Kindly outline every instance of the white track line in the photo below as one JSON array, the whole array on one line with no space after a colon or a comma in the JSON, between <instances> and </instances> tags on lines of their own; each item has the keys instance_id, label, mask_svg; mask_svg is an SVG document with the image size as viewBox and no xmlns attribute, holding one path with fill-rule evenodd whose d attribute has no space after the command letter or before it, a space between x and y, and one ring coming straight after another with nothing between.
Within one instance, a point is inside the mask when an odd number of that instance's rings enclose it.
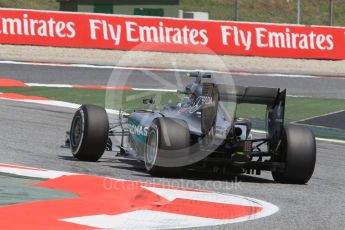
<instances>
[{"instance_id":1,"label":"white track line","mask_svg":"<svg viewBox=\"0 0 345 230\"><path fill-rule=\"evenodd\" d=\"M294 122L294 123L301 122L313 119L322 117L331 115L339 113L344 112L345 110L340 110L338 111L332 112L324 114L317 116L315 116L304 119Z\"/></svg>"},{"instance_id":2,"label":"white track line","mask_svg":"<svg viewBox=\"0 0 345 230\"><path fill-rule=\"evenodd\" d=\"M33 87L42 87L61 88L66 88L87 89L89 88L84 88L88 86L87 85L83 86L84 85L74 86L76 85L62 84L50 84L32 83L24 83L28 86ZM131 88L128 90L139 91L144 91L161 92L177 92L177 89L162 89L144 88L132 88L128 87ZM111 89L107 89L107 86L98 86L101 87L105 87L103 88L99 88L99 90L113 90ZM122 90L120 89L114 89L120 91ZM90 89L92 89L91 87ZM96 88L95 90L97 90Z\"/></svg>"},{"instance_id":3,"label":"white track line","mask_svg":"<svg viewBox=\"0 0 345 230\"><path fill-rule=\"evenodd\" d=\"M72 109L78 109L81 105L79 104L66 102L53 100L36 100L24 99L20 99L2 98L1 95L3 93L0 93L0 100L16 101L20 102L31 103L35 104L52 106L59 107L67 108ZM119 113L119 111L118 110L106 109L107 113L112 114L118 115Z\"/></svg>"},{"instance_id":4,"label":"white track line","mask_svg":"<svg viewBox=\"0 0 345 230\"><path fill-rule=\"evenodd\" d=\"M141 88L132 88L132 90L137 91L146 91L161 92L175 92L176 94L177 90L178 89L157 89Z\"/></svg>"},{"instance_id":5,"label":"white track line","mask_svg":"<svg viewBox=\"0 0 345 230\"><path fill-rule=\"evenodd\" d=\"M79 174L67 172L53 170L49 170L36 168L31 168L23 166L14 165L8 164L4 164L0 163L0 172L2 173L20 176L30 177L33 178L52 179L57 178L62 176L75 175L79 175Z\"/></svg>"},{"instance_id":6,"label":"white track line","mask_svg":"<svg viewBox=\"0 0 345 230\"><path fill-rule=\"evenodd\" d=\"M35 87L45 87L60 88L72 88L72 85L64 84L49 84L33 83L24 83L28 86Z\"/></svg>"}]
</instances>

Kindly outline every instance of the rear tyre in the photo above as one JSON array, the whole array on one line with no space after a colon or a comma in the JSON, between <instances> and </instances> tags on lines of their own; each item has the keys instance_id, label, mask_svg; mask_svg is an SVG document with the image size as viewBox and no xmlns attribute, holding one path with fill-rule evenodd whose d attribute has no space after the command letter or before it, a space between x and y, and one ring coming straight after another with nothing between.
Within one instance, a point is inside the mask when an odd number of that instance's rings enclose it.
<instances>
[{"instance_id":1,"label":"rear tyre","mask_svg":"<svg viewBox=\"0 0 345 230\"><path fill-rule=\"evenodd\" d=\"M275 181L280 183L299 184L304 184L308 182L312 175L314 171L316 160L316 147L315 138L312 132L308 129L304 127L292 125L288 125L290 126L285 126L283 135L282 136L282 153L279 160L285 163L285 169L282 171L275 171L271 173Z\"/></svg>"},{"instance_id":2,"label":"rear tyre","mask_svg":"<svg viewBox=\"0 0 345 230\"><path fill-rule=\"evenodd\" d=\"M154 176L161 177L179 177L183 172L183 167L174 167L174 158L188 154L188 150L190 145L190 135L188 126L186 122L182 120L163 117L154 120L149 129L148 133L147 140L144 152L144 157L145 167L148 173Z\"/></svg>"},{"instance_id":3,"label":"rear tyre","mask_svg":"<svg viewBox=\"0 0 345 230\"><path fill-rule=\"evenodd\" d=\"M109 123L107 114L104 108L92 105L82 105L76 112L74 116L71 124L70 133L70 146L73 156L78 159L84 161L98 161L103 154L107 145L109 129Z\"/></svg>"}]
</instances>

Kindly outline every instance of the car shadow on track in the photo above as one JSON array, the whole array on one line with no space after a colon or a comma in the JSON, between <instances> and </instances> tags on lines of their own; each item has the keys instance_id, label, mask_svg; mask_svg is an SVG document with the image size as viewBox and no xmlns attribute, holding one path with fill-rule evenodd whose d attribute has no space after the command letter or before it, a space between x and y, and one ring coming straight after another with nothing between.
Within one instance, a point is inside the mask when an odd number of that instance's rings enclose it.
<instances>
[{"instance_id":1,"label":"car shadow on track","mask_svg":"<svg viewBox=\"0 0 345 230\"><path fill-rule=\"evenodd\" d=\"M79 161L79 160L71 156L63 156L59 155L58 158L63 160L74 161Z\"/></svg>"},{"instance_id":2,"label":"car shadow on track","mask_svg":"<svg viewBox=\"0 0 345 230\"><path fill-rule=\"evenodd\" d=\"M272 180L270 180L256 176L247 175L239 174L220 174L209 172L192 171L186 170L182 176L171 177L168 179L180 179L191 180L214 181L233 182L256 183L276 183ZM142 162L135 160L130 160L124 159L118 160L117 158L116 162L121 164L119 165L103 165L113 168L118 169L122 169L131 171L133 176L139 177L152 178L156 178L147 173L145 168Z\"/></svg>"},{"instance_id":3,"label":"car shadow on track","mask_svg":"<svg viewBox=\"0 0 345 230\"><path fill-rule=\"evenodd\" d=\"M113 163L114 161L114 159L112 158L104 157L100 159L96 162L88 161L84 161L84 162L95 163ZM82 162L82 161L79 160L72 156L59 155L58 158L64 160L69 161L73 161Z\"/></svg>"},{"instance_id":4,"label":"car shadow on track","mask_svg":"<svg viewBox=\"0 0 345 230\"><path fill-rule=\"evenodd\" d=\"M187 170L181 176L171 177L167 179L169 179L199 180L200 181L215 181L230 182L253 183L276 183L272 180L270 180L256 176L247 175L241 174L222 174L210 172L191 171ZM136 177L151 178L157 178L159 177L154 177L147 173L145 168L142 162L137 160L132 159L120 158L102 158L96 163L102 164L102 166L107 167L113 168L119 170L126 170L132 175ZM57 156L61 159L69 161L79 161L72 156Z\"/></svg>"},{"instance_id":5,"label":"car shadow on track","mask_svg":"<svg viewBox=\"0 0 345 230\"><path fill-rule=\"evenodd\" d=\"M113 159L107 163L111 163L113 164L103 165L105 166L113 168L118 169L128 170L135 173L136 172L144 173L145 174L144 176L148 175L144 166L142 162L137 160L129 159ZM138 174L135 176L143 176L142 174Z\"/></svg>"}]
</instances>

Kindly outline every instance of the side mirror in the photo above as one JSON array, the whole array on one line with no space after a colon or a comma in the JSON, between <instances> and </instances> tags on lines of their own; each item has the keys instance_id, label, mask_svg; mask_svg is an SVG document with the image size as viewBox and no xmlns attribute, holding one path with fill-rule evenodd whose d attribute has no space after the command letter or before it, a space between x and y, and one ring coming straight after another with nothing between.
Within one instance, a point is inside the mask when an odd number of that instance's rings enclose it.
<instances>
[{"instance_id":1,"label":"side mirror","mask_svg":"<svg viewBox=\"0 0 345 230\"><path fill-rule=\"evenodd\" d=\"M155 102L152 98L150 99L143 99L143 104L155 104Z\"/></svg>"}]
</instances>

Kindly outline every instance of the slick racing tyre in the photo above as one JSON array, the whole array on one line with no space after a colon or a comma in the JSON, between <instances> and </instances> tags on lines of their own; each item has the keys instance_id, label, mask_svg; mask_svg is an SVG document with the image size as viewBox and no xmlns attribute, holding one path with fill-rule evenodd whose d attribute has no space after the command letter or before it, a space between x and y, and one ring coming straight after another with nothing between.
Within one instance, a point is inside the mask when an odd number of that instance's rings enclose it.
<instances>
[{"instance_id":1,"label":"slick racing tyre","mask_svg":"<svg viewBox=\"0 0 345 230\"><path fill-rule=\"evenodd\" d=\"M144 153L144 161L146 170L153 176L162 177L176 177L180 176L183 171L183 167L174 165L174 159L184 155L188 154L188 150L190 146L190 135L188 126L186 122L182 120L169 118L165 117L161 117L155 119L152 123L148 131L147 139L145 148Z\"/></svg>"},{"instance_id":2,"label":"slick racing tyre","mask_svg":"<svg viewBox=\"0 0 345 230\"><path fill-rule=\"evenodd\" d=\"M76 112L74 116L71 124L70 133L70 145L73 156L78 159L84 161L98 161L103 154L107 145L109 129L109 123L107 114L104 108L92 105L82 105Z\"/></svg>"},{"instance_id":3,"label":"slick racing tyre","mask_svg":"<svg viewBox=\"0 0 345 230\"><path fill-rule=\"evenodd\" d=\"M284 131L282 138L282 152L279 160L285 163L285 169L282 171L273 171L272 175L275 181L280 183L299 184L304 184L308 182L312 175L314 171L316 160L316 147L315 138L312 132L308 129L304 127L292 125L288 125L290 126L285 126Z\"/></svg>"}]
</instances>

